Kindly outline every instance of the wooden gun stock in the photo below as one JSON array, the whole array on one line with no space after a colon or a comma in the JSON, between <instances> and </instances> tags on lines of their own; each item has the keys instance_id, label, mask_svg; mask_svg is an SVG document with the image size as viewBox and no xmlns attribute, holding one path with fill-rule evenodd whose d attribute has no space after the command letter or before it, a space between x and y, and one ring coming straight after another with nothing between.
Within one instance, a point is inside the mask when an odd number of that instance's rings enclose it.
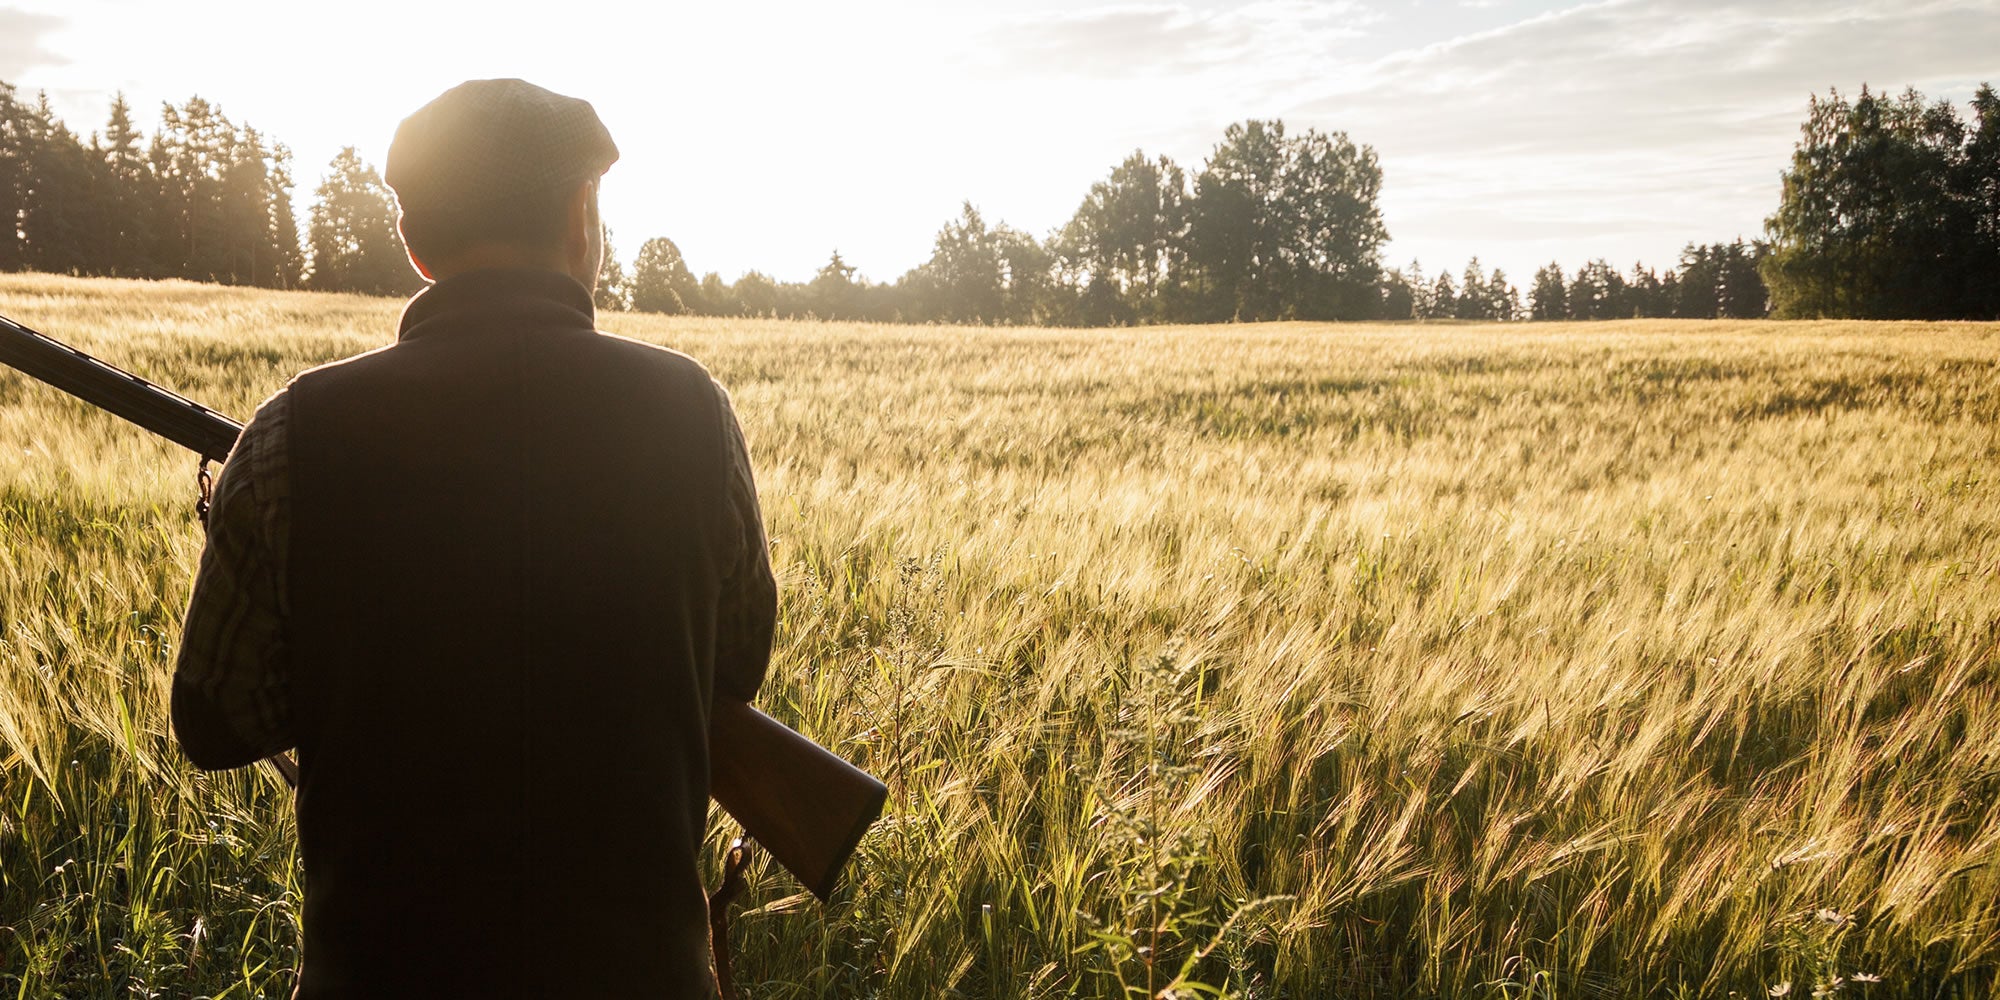
<instances>
[{"instance_id":1,"label":"wooden gun stock","mask_svg":"<svg viewBox=\"0 0 2000 1000\"><path fill-rule=\"evenodd\" d=\"M745 703L718 694L712 706L710 740L711 795L745 830L822 902L828 900L849 857L884 806L888 790L883 783L824 748Z\"/></svg>"},{"instance_id":2,"label":"wooden gun stock","mask_svg":"<svg viewBox=\"0 0 2000 1000\"><path fill-rule=\"evenodd\" d=\"M886 787L866 773L747 704L719 696L712 712L710 747L713 797L747 832L824 902L830 896L841 870L886 800ZM223 461L243 428L226 416L0 316L0 362L193 450L206 460ZM296 766L285 754L272 760L290 783L297 785Z\"/></svg>"}]
</instances>

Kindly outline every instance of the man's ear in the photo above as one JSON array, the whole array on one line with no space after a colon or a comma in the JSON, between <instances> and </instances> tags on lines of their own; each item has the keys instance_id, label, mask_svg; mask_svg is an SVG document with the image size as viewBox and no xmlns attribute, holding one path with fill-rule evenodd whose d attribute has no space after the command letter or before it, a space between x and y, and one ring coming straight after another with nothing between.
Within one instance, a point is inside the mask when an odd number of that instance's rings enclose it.
<instances>
[{"instance_id":1,"label":"man's ear","mask_svg":"<svg viewBox=\"0 0 2000 1000\"><path fill-rule=\"evenodd\" d=\"M572 261L580 260L589 253L594 241L592 230L598 224L595 197L596 180L588 180L578 185L567 201L565 228L565 249Z\"/></svg>"},{"instance_id":2,"label":"man's ear","mask_svg":"<svg viewBox=\"0 0 2000 1000\"><path fill-rule=\"evenodd\" d=\"M580 283L594 292L597 275L601 264L602 234L597 198L598 179L592 178L579 184L567 201L564 231L564 253L571 274Z\"/></svg>"}]
</instances>

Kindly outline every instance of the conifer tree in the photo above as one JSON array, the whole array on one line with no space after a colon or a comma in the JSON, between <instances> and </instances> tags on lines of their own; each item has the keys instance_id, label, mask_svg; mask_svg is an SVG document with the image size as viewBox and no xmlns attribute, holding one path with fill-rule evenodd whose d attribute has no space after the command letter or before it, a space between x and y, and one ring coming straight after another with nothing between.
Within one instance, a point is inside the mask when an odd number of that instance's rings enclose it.
<instances>
[{"instance_id":1,"label":"conifer tree","mask_svg":"<svg viewBox=\"0 0 2000 1000\"><path fill-rule=\"evenodd\" d=\"M856 267L845 262L836 248L827 263L821 267L807 287L808 311L819 318L830 320L857 319L862 311L862 287L855 282Z\"/></svg>"},{"instance_id":2,"label":"conifer tree","mask_svg":"<svg viewBox=\"0 0 2000 1000\"><path fill-rule=\"evenodd\" d=\"M273 253L271 268L267 269L260 284L283 289L301 287L306 263L291 194L294 184L292 172L292 153L286 145L279 143L270 149L267 176L267 231Z\"/></svg>"},{"instance_id":3,"label":"conifer tree","mask_svg":"<svg viewBox=\"0 0 2000 1000\"><path fill-rule=\"evenodd\" d=\"M108 185L106 194L105 257L96 263L104 273L122 276L150 276L156 272L152 256L157 188L140 134L132 122L130 106L121 92L114 97L99 153Z\"/></svg>"},{"instance_id":4,"label":"conifer tree","mask_svg":"<svg viewBox=\"0 0 2000 1000\"><path fill-rule=\"evenodd\" d=\"M268 202L269 172L261 137L253 128L246 127L232 135L232 143L221 174L221 233L225 248L217 278L227 284L274 285L277 251L272 237Z\"/></svg>"},{"instance_id":5,"label":"conifer tree","mask_svg":"<svg viewBox=\"0 0 2000 1000\"><path fill-rule=\"evenodd\" d=\"M1769 312L1770 294L1760 271L1760 262L1767 249L1763 244L1748 245L1739 237L1730 245L1716 244L1710 248L1710 256L1714 263L1716 288L1712 316L1740 319L1765 317Z\"/></svg>"},{"instance_id":6,"label":"conifer tree","mask_svg":"<svg viewBox=\"0 0 2000 1000\"><path fill-rule=\"evenodd\" d=\"M593 297L594 306L600 311L625 311L631 308L627 278L623 267L617 256L610 227L606 226L603 231L603 251Z\"/></svg>"},{"instance_id":7,"label":"conifer tree","mask_svg":"<svg viewBox=\"0 0 2000 1000\"><path fill-rule=\"evenodd\" d=\"M19 104L15 87L0 80L0 272L18 271L25 267L25 251L20 239L19 229L26 191L26 165L28 142L24 108Z\"/></svg>"},{"instance_id":8,"label":"conifer tree","mask_svg":"<svg viewBox=\"0 0 2000 1000\"><path fill-rule=\"evenodd\" d=\"M1626 282L1602 257L1584 264L1566 291L1569 316L1574 319L1601 319L1629 317L1631 313L1626 307Z\"/></svg>"},{"instance_id":9,"label":"conifer tree","mask_svg":"<svg viewBox=\"0 0 2000 1000\"><path fill-rule=\"evenodd\" d=\"M394 197L373 167L362 161L354 147L344 147L330 163L326 177L317 188L308 226L311 266L306 285L316 290L355 292L376 295L401 295L413 292L423 283L409 262L397 228Z\"/></svg>"},{"instance_id":10,"label":"conifer tree","mask_svg":"<svg viewBox=\"0 0 2000 1000\"><path fill-rule=\"evenodd\" d=\"M1381 317L1388 320L1408 320L1415 317L1416 299L1412 285L1408 277L1400 269L1391 269L1383 274Z\"/></svg>"},{"instance_id":11,"label":"conifer tree","mask_svg":"<svg viewBox=\"0 0 2000 1000\"><path fill-rule=\"evenodd\" d=\"M1531 319L1539 321L1563 320L1570 317L1566 291L1565 275L1558 263L1552 262L1536 272L1530 294L1531 308Z\"/></svg>"},{"instance_id":12,"label":"conifer tree","mask_svg":"<svg viewBox=\"0 0 2000 1000\"><path fill-rule=\"evenodd\" d=\"M1445 272L1440 274L1432 285L1429 297L1430 318L1454 318L1458 313L1458 292L1449 273Z\"/></svg>"},{"instance_id":13,"label":"conifer tree","mask_svg":"<svg viewBox=\"0 0 2000 1000\"><path fill-rule=\"evenodd\" d=\"M1460 285L1461 290L1454 312L1456 318L1466 320L1483 320L1492 318L1490 312L1492 306L1485 274L1478 259L1475 255L1469 261L1462 275Z\"/></svg>"},{"instance_id":14,"label":"conifer tree","mask_svg":"<svg viewBox=\"0 0 2000 1000\"><path fill-rule=\"evenodd\" d=\"M231 250L224 204L223 173L233 158L237 142L234 127L218 108L197 95L180 107L163 104L161 125L151 152L163 202L157 255L171 274L195 280L220 281L231 273Z\"/></svg>"},{"instance_id":15,"label":"conifer tree","mask_svg":"<svg viewBox=\"0 0 2000 1000\"><path fill-rule=\"evenodd\" d=\"M1521 305L1518 291L1508 281L1503 270L1496 267L1489 277L1485 287L1486 307L1486 319L1510 322L1521 317Z\"/></svg>"},{"instance_id":16,"label":"conifer tree","mask_svg":"<svg viewBox=\"0 0 2000 1000\"><path fill-rule=\"evenodd\" d=\"M1964 295L1968 317L1984 319L2000 319L2000 98L1991 85L1982 83L1972 101L1973 119L1966 143L1958 189L1963 192L1971 222L1968 257L1960 268L1965 277Z\"/></svg>"},{"instance_id":17,"label":"conifer tree","mask_svg":"<svg viewBox=\"0 0 2000 1000\"><path fill-rule=\"evenodd\" d=\"M80 140L55 117L44 91L25 116L28 152L19 228L26 267L52 273L87 273L100 208L95 203L91 156Z\"/></svg>"},{"instance_id":18,"label":"conifer tree","mask_svg":"<svg viewBox=\"0 0 2000 1000\"><path fill-rule=\"evenodd\" d=\"M1433 298L1433 287L1426 276L1419 260L1413 258L1406 271L1406 278L1410 287L1412 298L1412 317L1419 320L1428 320L1436 316Z\"/></svg>"}]
</instances>

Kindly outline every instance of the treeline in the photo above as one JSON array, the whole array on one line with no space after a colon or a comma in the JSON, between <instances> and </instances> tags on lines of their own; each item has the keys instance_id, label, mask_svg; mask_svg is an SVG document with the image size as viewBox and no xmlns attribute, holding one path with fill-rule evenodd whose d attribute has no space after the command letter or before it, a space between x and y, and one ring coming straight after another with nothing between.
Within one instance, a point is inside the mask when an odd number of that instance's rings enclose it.
<instances>
[{"instance_id":1,"label":"treeline","mask_svg":"<svg viewBox=\"0 0 2000 1000\"><path fill-rule=\"evenodd\" d=\"M1385 274L1383 319L1503 321L1526 320L1585 320L1627 318L1757 318L1767 314L1768 292L1757 268L1767 249L1761 244L1746 244L1741 238L1730 244L1686 245L1676 266L1661 273L1637 264L1625 275L1600 258L1585 264L1571 278L1554 262L1537 271L1525 299L1500 268L1486 274L1476 256L1455 282L1449 270L1428 281L1419 261Z\"/></svg>"},{"instance_id":2,"label":"treeline","mask_svg":"<svg viewBox=\"0 0 2000 1000\"><path fill-rule=\"evenodd\" d=\"M643 310L721 315L813 316L823 319L1100 326L1132 323L1372 319L1382 315L1381 245L1388 239L1377 204L1383 176L1376 153L1341 133L1288 132L1280 121L1250 121L1231 126L1202 169L1191 174L1169 158L1135 152L1092 187L1068 223L1043 240L1003 223L990 225L970 202L936 233L930 259L889 284L866 281L836 252L809 282L782 283L754 271L729 284L713 272L697 280L672 241L657 238L644 244L628 280L613 283L606 302Z\"/></svg>"},{"instance_id":3,"label":"treeline","mask_svg":"<svg viewBox=\"0 0 2000 1000\"><path fill-rule=\"evenodd\" d=\"M52 113L45 93L29 104L12 86L0 81L0 271L31 270L89 276L177 278L241 285L406 295L422 284L407 262L396 232L393 196L350 148L335 158L311 208L309 230L302 244L294 208L291 152L246 124L233 123L219 107L196 96L180 106L163 105L159 130L148 140L133 125L130 106L121 95L113 101L104 130L83 140Z\"/></svg>"},{"instance_id":4,"label":"treeline","mask_svg":"<svg viewBox=\"0 0 2000 1000\"><path fill-rule=\"evenodd\" d=\"M1381 168L1374 150L1338 132L1288 132L1280 120L1231 125L1198 171L1137 151L1091 187L1068 222L1042 239L1002 223L990 225L970 202L937 232L929 260L891 282L869 282L836 251L809 282L781 282L754 270L729 283L712 271L698 278L671 239L647 239L629 274L611 252L600 277L599 307L669 313L890 321L1092 326L1270 320L1740 318L1766 315L1883 318L2000 318L2000 100L1982 84L1969 126L1948 103L1926 104L1920 95L1814 98L1765 241L1689 245L1665 272L1593 260L1569 276L1552 262L1522 288L1473 259L1460 273L1382 268ZM420 288L395 230L394 195L350 147L334 158L315 196L303 242L292 209L290 152L201 98L163 107L161 129L148 140L135 130L124 98L114 100L104 130L84 140L54 117L44 96L29 104L0 81L0 269L146 277L396 295Z\"/></svg>"},{"instance_id":5,"label":"treeline","mask_svg":"<svg viewBox=\"0 0 2000 1000\"><path fill-rule=\"evenodd\" d=\"M105 130L84 143L51 113L45 94L32 104L21 102L12 86L0 82L0 270L36 270L71 274L182 278L283 288L297 286L305 265L291 201L290 153L249 127L232 124L218 109L197 97L180 107L165 106L160 130L147 142L133 126L129 105L121 97L113 103Z\"/></svg>"},{"instance_id":6,"label":"treeline","mask_svg":"<svg viewBox=\"0 0 2000 1000\"><path fill-rule=\"evenodd\" d=\"M730 284L713 271L697 278L673 240L658 237L644 243L630 274L609 257L599 282L600 308L705 315L855 320L1100 326L1142 323L1195 323L1281 319L1578 320L1645 317L1748 318L1765 316L1770 298L1759 269L1768 249L1762 243L1690 244L1664 274L1638 265L1625 274L1596 259L1569 278L1554 262L1537 273L1525 296L1499 268L1487 273L1475 257L1456 280L1449 271L1429 280L1418 261L1403 269L1382 270L1379 247L1387 239L1375 202L1382 176L1374 153L1339 134L1286 137L1283 123L1254 121L1231 127L1203 169L1192 178L1170 159L1135 152L1092 188L1069 222L1042 241L1004 224L990 226L970 202L936 234L930 260L891 283L867 282L835 251L810 282L780 282L753 270Z\"/></svg>"}]
</instances>

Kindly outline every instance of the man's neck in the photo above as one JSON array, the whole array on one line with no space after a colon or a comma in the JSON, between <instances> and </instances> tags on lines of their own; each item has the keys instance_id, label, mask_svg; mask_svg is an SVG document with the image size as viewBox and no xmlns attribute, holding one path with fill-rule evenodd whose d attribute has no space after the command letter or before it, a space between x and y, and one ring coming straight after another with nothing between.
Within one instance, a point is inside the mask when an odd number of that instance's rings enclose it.
<instances>
[{"instance_id":1,"label":"man's neck","mask_svg":"<svg viewBox=\"0 0 2000 1000\"><path fill-rule=\"evenodd\" d=\"M467 249L431 267L431 277L440 282L461 274L484 270L509 269L529 269L550 270L565 274L570 273L562 254L555 252L536 252L525 248L494 244L482 244Z\"/></svg>"}]
</instances>

